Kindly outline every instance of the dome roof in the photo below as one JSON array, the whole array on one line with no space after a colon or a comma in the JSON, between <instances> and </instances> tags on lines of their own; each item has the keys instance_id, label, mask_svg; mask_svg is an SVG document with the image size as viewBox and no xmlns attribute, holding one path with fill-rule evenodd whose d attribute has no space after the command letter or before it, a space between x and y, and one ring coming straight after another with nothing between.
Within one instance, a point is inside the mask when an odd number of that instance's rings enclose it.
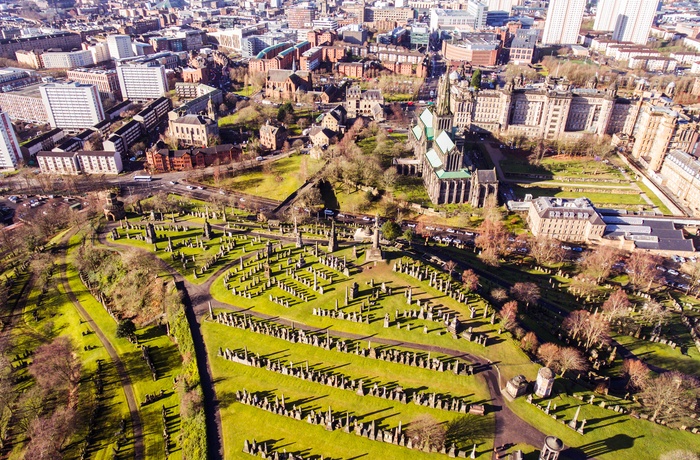
<instances>
[{"instance_id":1,"label":"dome roof","mask_svg":"<svg viewBox=\"0 0 700 460\"><path fill-rule=\"evenodd\" d=\"M564 449L564 445L562 441L558 438L554 436L547 436L545 440L545 445L550 449L556 452L560 452Z\"/></svg>"},{"instance_id":2,"label":"dome roof","mask_svg":"<svg viewBox=\"0 0 700 460\"><path fill-rule=\"evenodd\" d=\"M554 374L552 370L550 368L546 367L542 367L538 372L538 376L544 379L550 379L554 378Z\"/></svg>"}]
</instances>

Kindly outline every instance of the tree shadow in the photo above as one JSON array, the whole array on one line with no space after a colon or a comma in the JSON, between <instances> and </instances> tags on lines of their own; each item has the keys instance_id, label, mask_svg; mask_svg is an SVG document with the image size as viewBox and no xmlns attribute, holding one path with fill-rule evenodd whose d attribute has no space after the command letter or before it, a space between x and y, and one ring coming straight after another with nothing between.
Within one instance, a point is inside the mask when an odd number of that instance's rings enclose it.
<instances>
[{"instance_id":1,"label":"tree shadow","mask_svg":"<svg viewBox=\"0 0 700 460\"><path fill-rule=\"evenodd\" d=\"M604 439L592 442L578 447L578 449L585 453L586 457L595 457L622 450L631 449L634 445L634 440L644 437L644 435L633 437L623 434L617 434L617 435Z\"/></svg>"}]
</instances>

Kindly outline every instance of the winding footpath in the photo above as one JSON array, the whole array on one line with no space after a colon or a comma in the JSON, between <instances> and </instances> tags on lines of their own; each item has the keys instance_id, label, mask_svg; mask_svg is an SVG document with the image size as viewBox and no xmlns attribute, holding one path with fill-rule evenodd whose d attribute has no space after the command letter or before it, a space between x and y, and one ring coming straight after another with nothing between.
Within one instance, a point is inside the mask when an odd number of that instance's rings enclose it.
<instances>
[{"instance_id":1,"label":"winding footpath","mask_svg":"<svg viewBox=\"0 0 700 460\"><path fill-rule=\"evenodd\" d=\"M62 239L59 246L60 250L63 254L63 262L61 266L61 282L68 297L71 301L76 309L93 330L108 353L115 366L118 375L128 404L132 425L134 441L134 459L139 460L145 458L145 453L143 437L143 427L139 412L139 408L133 390L131 380L127 371L117 352L111 343L80 302L71 289L67 279L66 270L68 262L67 257L67 250L69 239L76 232L72 231L66 234Z\"/></svg>"},{"instance_id":2,"label":"winding footpath","mask_svg":"<svg viewBox=\"0 0 700 460\"><path fill-rule=\"evenodd\" d=\"M216 279L237 262L232 262L219 268L202 284L191 283L170 265L147 250L128 246L149 257L154 258L165 271L173 276L185 295L185 301L188 307L188 317L194 338L197 359L200 370L207 413L207 429L210 458L215 459L223 458L222 423L208 356L201 332L201 324L209 315L209 303L214 309L243 312L264 320L273 320L277 323L311 331L323 330L334 336L354 340L368 340L366 336L329 329L322 329L286 319L268 315L245 308L223 303L212 298L210 291L211 286ZM498 367L485 358L468 354L459 350L418 343L399 341L377 337L370 337L373 343L394 346L426 352L435 352L454 357L459 357L479 364L484 370L480 373L486 382L491 398L490 403L494 411L496 429L495 434L494 445L525 443L534 446L540 446L546 435L522 419L508 408L501 391L502 384ZM119 250L128 247L108 240L106 235L119 224L111 223L99 236L100 242L106 246ZM221 230L222 226L212 226ZM209 439L212 434L217 439ZM289 240L275 236L276 239ZM253 252L243 258L251 257Z\"/></svg>"}]
</instances>

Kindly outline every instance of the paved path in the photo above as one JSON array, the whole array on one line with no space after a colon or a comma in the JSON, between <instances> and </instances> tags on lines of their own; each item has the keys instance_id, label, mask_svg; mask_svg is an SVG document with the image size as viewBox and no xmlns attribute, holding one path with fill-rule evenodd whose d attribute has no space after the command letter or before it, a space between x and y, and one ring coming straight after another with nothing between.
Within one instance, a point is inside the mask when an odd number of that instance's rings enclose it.
<instances>
[{"instance_id":1,"label":"paved path","mask_svg":"<svg viewBox=\"0 0 700 460\"><path fill-rule=\"evenodd\" d=\"M399 341L377 337L370 337L373 343L395 346L422 351L439 353L454 357L459 357L483 365L485 370L481 372L492 398L490 402L494 411L496 428L494 445L499 446L509 443L526 443L537 447L543 442L545 435L512 412L506 405L501 392L502 384L498 368L485 358L469 354L459 350L417 343ZM239 262L232 262L220 268L202 284L194 284L188 281L171 266L145 249L138 249L148 256L156 259L161 267L175 278L176 282L182 283L189 297L189 303L196 320L190 324L196 344L201 339L200 324L209 314L209 302L214 309L236 311L244 311L256 317L307 330L320 330L318 328L282 318L274 317L258 312L220 302L212 298L210 291L211 285L225 271ZM220 412L211 375L211 369L206 352L206 345L201 341L201 351L197 352L198 364L206 363L205 369L200 369L203 387L212 394L211 407L212 412L208 417L213 417L216 425L217 435L220 440L222 434ZM366 336L328 329L329 334L339 337L356 340L368 340ZM110 224L100 236L100 241L107 246L123 248L124 247L107 240L106 235L116 224ZM245 258L251 257L254 253L248 253ZM208 380L205 384L205 375Z\"/></svg>"},{"instance_id":2,"label":"paved path","mask_svg":"<svg viewBox=\"0 0 700 460\"><path fill-rule=\"evenodd\" d=\"M122 386L124 391L130 413L134 438L134 456L136 460L144 459L145 455L143 439L143 428L140 416L138 404L134 395L131 380L125 367L114 347L79 301L71 289L66 276L67 258L67 251L68 241L75 232L69 232L62 238L60 247L63 253L64 259L61 270L61 281L68 297L81 315L94 331L109 355L114 364Z\"/></svg>"}]
</instances>

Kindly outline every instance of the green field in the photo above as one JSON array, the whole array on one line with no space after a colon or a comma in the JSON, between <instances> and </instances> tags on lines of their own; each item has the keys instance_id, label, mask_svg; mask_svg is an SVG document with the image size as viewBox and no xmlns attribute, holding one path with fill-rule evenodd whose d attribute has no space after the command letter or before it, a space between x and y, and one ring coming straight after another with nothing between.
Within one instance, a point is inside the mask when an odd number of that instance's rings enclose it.
<instances>
[{"instance_id":1,"label":"green field","mask_svg":"<svg viewBox=\"0 0 700 460\"><path fill-rule=\"evenodd\" d=\"M226 189L279 201L283 201L303 184L306 178L311 176L321 168L321 162L304 155L294 155L273 162L267 171L264 167L258 167L231 178L220 179L218 187ZM213 179L209 178L208 183L212 184Z\"/></svg>"},{"instance_id":2,"label":"green field","mask_svg":"<svg viewBox=\"0 0 700 460\"><path fill-rule=\"evenodd\" d=\"M309 345L297 344L239 329L208 322L202 328L208 347L213 376L217 382L217 396L222 402L222 419L232 421L245 419L245 423L224 423L224 458L247 458L240 452L245 439L261 441L271 439L291 453L308 449L314 454L334 458L354 458L365 456L373 458L412 459L431 458L431 454L370 440L339 430L328 432L321 426L310 425L306 422L274 415L263 410L236 402L235 392L245 389L251 392L267 392L279 396L283 394L288 405L297 404L300 408L326 412L329 407L343 415L347 410L362 422L377 420L379 427L395 428L401 421L403 428L419 415L429 414L439 421L448 421L458 417L458 413L445 411L368 396L362 397L349 390L344 390L230 362L215 355L219 347L239 349L245 346L252 352L297 363L309 362L311 366L335 369L353 378L376 379L383 383L394 382L406 388L416 388L466 397L470 402L482 402L489 397L481 377L458 377L446 371L436 380L434 371L413 368L408 374L406 366L327 350ZM476 440L479 458L490 458L492 442L489 438ZM493 416L473 417L473 423L487 426L486 431L493 431Z\"/></svg>"},{"instance_id":3,"label":"green field","mask_svg":"<svg viewBox=\"0 0 700 460\"><path fill-rule=\"evenodd\" d=\"M161 326L150 326L136 333L140 344L149 346L151 356L158 373L158 381L153 381L150 370L142 358L140 349L125 338L116 338L116 322L84 286L73 268L69 267L67 274L69 284L71 289L119 354L129 374L137 403L144 401L146 394L158 394L162 388L165 392L165 397L153 403L139 407L143 427L146 458L161 459L165 458L162 434L164 428L160 409L165 406L168 411L169 424L167 428L171 438L171 455L167 458L180 458L182 454L178 441L179 431L179 397L173 389L173 378L181 372L181 359L176 346L165 333L165 328ZM76 248L78 241L75 236L71 241L72 250Z\"/></svg>"}]
</instances>

